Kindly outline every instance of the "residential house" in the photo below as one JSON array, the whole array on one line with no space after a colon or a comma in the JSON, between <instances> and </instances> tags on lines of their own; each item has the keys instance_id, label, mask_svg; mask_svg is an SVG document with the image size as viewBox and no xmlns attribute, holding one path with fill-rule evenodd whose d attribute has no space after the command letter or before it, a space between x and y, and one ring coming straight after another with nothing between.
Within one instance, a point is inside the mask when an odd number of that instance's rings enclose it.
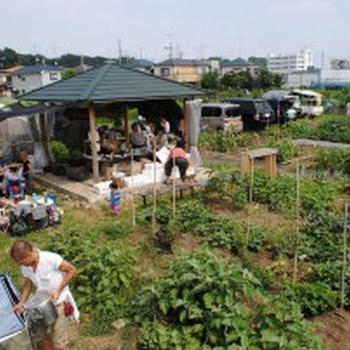
<instances>
[{"instance_id":1,"label":"residential house","mask_svg":"<svg viewBox=\"0 0 350 350\"><path fill-rule=\"evenodd\" d=\"M157 64L154 68L154 74L159 76L179 82L183 83L194 84L199 83L203 74L210 72L210 66L208 62L199 60L191 59L169 59Z\"/></svg>"},{"instance_id":2,"label":"residential house","mask_svg":"<svg viewBox=\"0 0 350 350\"><path fill-rule=\"evenodd\" d=\"M50 65L44 64L37 64L35 65L27 66L15 72L12 76L12 81L14 93L18 95L26 93L30 91L52 83L61 80L61 68L57 66Z\"/></svg>"},{"instance_id":3,"label":"residential house","mask_svg":"<svg viewBox=\"0 0 350 350\"><path fill-rule=\"evenodd\" d=\"M5 69L0 70L0 97L6 97L10 98L13 97L12 80L12 74L19 70L23 68L23 66L19 65L17 65L12 67Z\"/></svg>"},{"instance_id":4,"label":"residential house","mask_svg":"<svg viewBox=\"0 0 350 350\"><path fill-rule=\"evenodd\" d=\"M255 73L260 67L242 58L236 58L236 59L229 61L223 61L222 63L221 70L221 74L222 76L228 73L236 73L244 71L249 71L253 76Z\"/></svg>"}]
</instances>

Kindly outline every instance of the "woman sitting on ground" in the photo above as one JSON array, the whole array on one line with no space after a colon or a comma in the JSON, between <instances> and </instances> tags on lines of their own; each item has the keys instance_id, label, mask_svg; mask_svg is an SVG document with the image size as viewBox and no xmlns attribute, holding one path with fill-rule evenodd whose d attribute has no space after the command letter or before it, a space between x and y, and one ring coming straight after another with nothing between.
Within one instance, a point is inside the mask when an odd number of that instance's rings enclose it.
<instances>
[{"instance_id":1,"label":"woman sitting on ground","mask_svg":"<svg viewBox=\"0 0 350 350\"><path fill-rule=\"evenodd\" d=\"M169 183L169 178L171 175L174 164L179 168L180 174L182 181L185 181L186 176L186 172L189 166L189 162L187 158L186 157L186 153L182 146L181 142L177 140L176 147L172 149L169 155L169 157L166 163L165 164L165 172L167 179L166 177L165 183Z\"/></svg>"},{"instance_id":2,"label":"woman sitting on ground","mask_svg":"<svg viewBox=\"0 0 350 350\"><path fill-rule=\"evenodd\" d=\"M10 199L15 199L19 195L20 199L24 197L24 192L26 188L25 180L23 177L23 164L13 163L6 167L4 177L4 181L8 195L9 195ZM15 193L15 188L17 188L19 193L18 193Z\"/></svg>"}]
</instances>

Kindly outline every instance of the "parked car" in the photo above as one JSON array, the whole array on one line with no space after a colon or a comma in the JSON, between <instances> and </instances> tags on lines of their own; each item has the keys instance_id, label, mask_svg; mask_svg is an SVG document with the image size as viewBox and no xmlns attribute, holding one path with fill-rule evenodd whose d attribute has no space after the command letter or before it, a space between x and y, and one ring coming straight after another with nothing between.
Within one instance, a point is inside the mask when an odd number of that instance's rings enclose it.
<instances>
[{"instance_id":1,"label":"parked car","mask_svg":"<svg viewBox=\"0 0 350 350\"><path fill-rule=\"evenodd\" d=\"M220 103L203 103L201 110L201 130L213 130L217 131L220 130L227 131L231 130L237 132L242 131L243 127L243 123L242 118L240 112L240 106L236 104Z\"/></svg>"},{"instance_id":2,"label":"parked car","mask_svg":"<svg viewBox=\"0 0 350 350\"><path fill-rule=\"evenodd\" d=\"M264 94L262 97L264 99L268 102L274 111L276 115L276 122L282 124L301 116L300 102L298 97L290 94L290 91L284 90L273 90Z\"/></svg>"},{"instance_id":3,"label":"parked car","mask_svg":"<svg viewBox=\"0 0 350 350\"><path fill-rule=\"evenodd\" d=\"M324 109L322 105L322 95L316 92L309 90L302 90L296 89L291 91L291 95L295 96L299 99L300 103L301 112L302 116L312 117L316 117L320 115L324 112Z\"/></svg>"},{"instance_id":4,"label":"parked car","mask_svg":"<svg viewBox=\"0 0 350 350\"><path fill-rule=\"evenodd\" d=\"M229 103L240 104L240 110L243 122L243 126L244 130L257 130L265 128L268 125L272 124L276 122L276 116L273 110L266 100L262 99L242 98L229 98L222 101L222 102Z\"/></svg>"}]
</instances>

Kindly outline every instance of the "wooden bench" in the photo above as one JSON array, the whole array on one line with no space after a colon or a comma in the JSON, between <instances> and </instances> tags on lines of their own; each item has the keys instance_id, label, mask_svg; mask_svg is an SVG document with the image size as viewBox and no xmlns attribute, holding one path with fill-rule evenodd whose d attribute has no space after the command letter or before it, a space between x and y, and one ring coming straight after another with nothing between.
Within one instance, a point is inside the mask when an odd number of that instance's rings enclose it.
<instances>
[{"instance_id":1,"label":"wooden bench","mask_svg":"<svg viewBox=\"0 0 350 350\"><path fill-rule=\"evenodd\" d=\"M196 188L200 188L204 185L203 184L199 182L192 182L188 183L184 183L176 184L176 192L180 193L180 198L183 198L185 189L186 190L190 190L193 194L194 189ZM143 205L146 206L147 204L147 198L152 197L153 197L153 189L151 188L147 188L147 189L138 193L142 198L143 200ZM168 193L171 193L173 189L172 184L168 184L170 185L162 185L162 187L158 188L157 189L157 197Z\"/></svg>"}]
</instances>

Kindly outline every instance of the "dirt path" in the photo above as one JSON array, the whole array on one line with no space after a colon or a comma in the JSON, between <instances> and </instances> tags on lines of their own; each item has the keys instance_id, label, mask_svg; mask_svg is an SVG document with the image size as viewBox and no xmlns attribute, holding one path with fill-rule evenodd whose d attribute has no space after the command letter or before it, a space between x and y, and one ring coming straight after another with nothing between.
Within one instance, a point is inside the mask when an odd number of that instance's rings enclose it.
<instances>
[{"instance_id":1,"label":"dirt path","mask_svg":"<svg viewBox=\"0 0 350 350\"><path fill-rule=\"evenodd\" d=\"M295 139L297 140L293 140L293 142L295 145L302 146L321 147L322 148L341 148L341 149L345 148L349 149L350 147L350 145L348 144L342 143L338 143L326 141L320 141L308 139Z\"/></svg>"},{"instance_id":2,"label":"dirt path","mask_svg":"<svg viewBox=\"0 0 350 350\"><path fill-rule=\"evenodd\" d=\"M317 317L312 320L318 323L322 326L317 330L317 333L323 336L325 340L326 350L350 350L350 314L338 309Z\"/></svg>"}]
</instances>

